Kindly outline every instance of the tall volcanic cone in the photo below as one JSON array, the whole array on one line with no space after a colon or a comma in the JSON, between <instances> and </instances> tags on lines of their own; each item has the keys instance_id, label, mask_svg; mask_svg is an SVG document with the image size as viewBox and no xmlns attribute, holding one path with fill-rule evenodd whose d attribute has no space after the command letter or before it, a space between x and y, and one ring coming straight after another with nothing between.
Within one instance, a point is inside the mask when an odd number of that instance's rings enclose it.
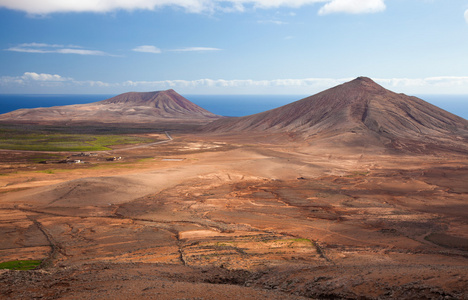
<instances>
[{"instance_id":1,"label":"tall volcanic cone","mask_svg":"<svg viewBox=\"0 0 468 300\"><path fill-rule=\"evenodd\" d=\"M146 123L169 122L188 121L198 123L207 123L220 117L198 106L171 89L171 90L152 92L131 92L122 94L109 99L94 103L88 104L61 106L46 108L22 109L0 115L0 121L22 123L72 123L76 122L81 123Z\"/></svg>"},{"instance_id":2,"label":"tall volcanic cone","mask_svg":"<svg viewBox=\"0 0 468 300\"><path fill-rule=\"evenodd\" d=\"M378 143L397 148L414 148L417 143L431 144L435 145L452 141L460 142L466 146L468 141L468 121L441 109L418 98L392 92L377 84L369 78L360 77L351 81L287 105L268 111L246 117L223 119L212 122L205 127L205 131L217 133L238 132L293 132L302 138L329 138L333 136L346 135L346 141L353 141L357 144L364 142ZM417 148L426 147L420 144ZM349 137L354 134L354 139Z\"/></svg>"}]
</instances>

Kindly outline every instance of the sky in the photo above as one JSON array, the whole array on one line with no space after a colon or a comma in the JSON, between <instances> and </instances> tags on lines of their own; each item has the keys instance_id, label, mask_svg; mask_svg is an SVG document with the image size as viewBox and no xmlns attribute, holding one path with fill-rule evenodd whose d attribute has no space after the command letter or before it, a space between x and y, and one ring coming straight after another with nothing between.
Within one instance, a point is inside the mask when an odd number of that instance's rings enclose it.
<instances>
[{"instance_id":1,"label":"sky","mask_svg":"<svg viewBox=\"0 0 468 300\"><path fill-rule=\"evenodd\" d=\"M0 0L0 94L114 94L132 91L151 91L173 89L182 94L312 94L360 76L367 76L393 91L411 94L468 94L468 0L46 0Z\"/></svg>"}]
</instances>

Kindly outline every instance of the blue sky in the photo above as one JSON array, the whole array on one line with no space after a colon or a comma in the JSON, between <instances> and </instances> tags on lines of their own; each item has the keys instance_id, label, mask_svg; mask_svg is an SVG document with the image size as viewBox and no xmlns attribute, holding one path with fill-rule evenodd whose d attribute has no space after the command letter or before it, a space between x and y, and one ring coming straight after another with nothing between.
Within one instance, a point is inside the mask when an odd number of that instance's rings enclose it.
<instances>
[{"instance_id":1,"label":"blue sky","mask_svg":"<svg viewBox=\"0 0 468 300\"><path fill-rule=\"evenodd\" d=\"M410 94L468 94L468 0L160 0L0 0L0 93L112 93L172 89L187 94L312 94L359 76L368 76L389 89Z\"/></svg>"}]
</instances>

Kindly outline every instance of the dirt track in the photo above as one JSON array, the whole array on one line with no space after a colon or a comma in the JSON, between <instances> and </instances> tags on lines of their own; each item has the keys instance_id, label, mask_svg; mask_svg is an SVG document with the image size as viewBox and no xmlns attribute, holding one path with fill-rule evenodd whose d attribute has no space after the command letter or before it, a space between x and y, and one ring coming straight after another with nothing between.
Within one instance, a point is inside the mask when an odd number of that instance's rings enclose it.
<instances>
[{"instance_id":1,"label":"dirt track","mask_svg":"<svg viewBox=\"0 0 468 300\"><path fill-rule=\"evenodd\" d=\"M134 149L120 149L117 153L130 161L125 165L86 166L52 174L26 170L2 176L0 208L1 261L20 259L45 259L42 270L24 272L4 271L0 274L0 295L15 299L29 297L86 299L96 297L111 299L133 297L163 299L256 299L343 298L395 298L466 299L468 282L468 188L468 160L462 156L374 155L372 150L367 153L340 153L338 149L322 149L305 144L287 144L284 137L278 137L277 144L262 144L248 139L184 136L169 143ZM141 163L131 157L154 157ZM185 158L181 161L163 161L163 158Z\"/></svg>"}]
</instances>

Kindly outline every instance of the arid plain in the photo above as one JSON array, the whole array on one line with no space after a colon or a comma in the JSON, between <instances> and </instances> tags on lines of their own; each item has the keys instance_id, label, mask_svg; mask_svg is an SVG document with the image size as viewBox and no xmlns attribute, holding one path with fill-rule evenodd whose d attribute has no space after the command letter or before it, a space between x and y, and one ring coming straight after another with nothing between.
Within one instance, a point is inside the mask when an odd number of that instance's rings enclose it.
<instances>
[{"instance_id":1,"label":"arid plain","mask_svg":"<svg viewBox=\"0 0 468 300\"><path fill-rule=\"evenodd\" d=\"M84 164L39 164L32 161L38 152L0 151L0 182L0 261L42 259L40 269L28 271L0 270L0 297L15 299L33 298L54 299L126 299L130 298L185 299L468 299L468 167L465 119L453 119L462 124L458 137L421 132L430 127L428 113L422 119L412 109L407 125L397 116L400 124L409 126L416 123L422 137L411 139L407 133L392 135L399 128L386 126L378 114L385 110L371 104L387 93L364 78L334 90L359 99L375 90L357 119L372 130L372 134L351 124L355 113L361 106L352 102L338 118L350 117L345 127L336 122L311 132L289 130L234 130L230 119L221 119L206 127L168 131L160 130L139 134L161 142L140 147L118 146L83 158ZM106 161L110 157L122 157L117 161ZM73 153L58 153L64 158ZM375 121L383 125L375 129Z\"/></svg>"}]
</instances>

